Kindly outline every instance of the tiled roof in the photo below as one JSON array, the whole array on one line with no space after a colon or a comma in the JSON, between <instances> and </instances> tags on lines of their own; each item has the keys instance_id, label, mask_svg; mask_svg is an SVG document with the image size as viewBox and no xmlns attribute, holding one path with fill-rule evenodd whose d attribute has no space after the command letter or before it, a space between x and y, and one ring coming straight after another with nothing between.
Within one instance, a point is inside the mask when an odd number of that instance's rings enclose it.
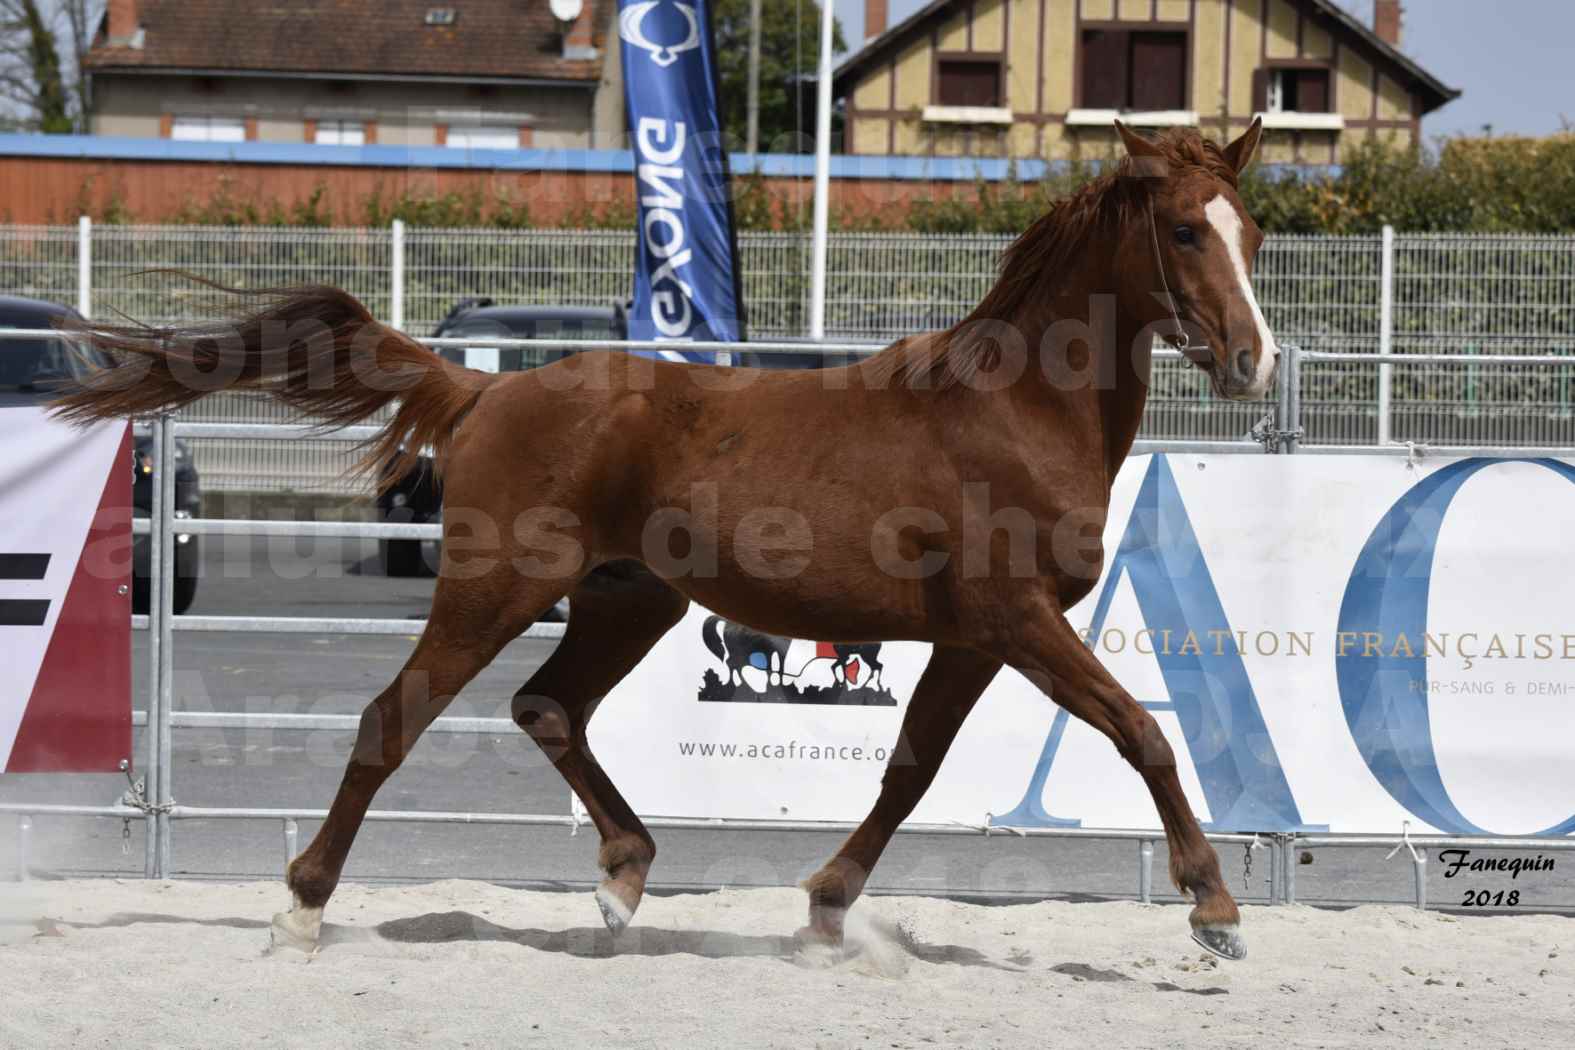
<instances>
[{"instance_id":1,"label":"tiled roof","mask_svg":"<svg viewBox=\"0 0 1575 1050\"><path fill-rule=\"evenodd\" d=\"M172 69L232 72L270 72L408 76L445 76L593 81L601 75L602 59L563 59L561 33L546 0L142 0L137 6L142 46L109 46L102 28L87 61L95 71ZM605 54L605 32L615 0L585 0L594 7L595 46ZM428 13L439 10L453 11L452 24L428 25Z\"/></svg>"}]
</instances>

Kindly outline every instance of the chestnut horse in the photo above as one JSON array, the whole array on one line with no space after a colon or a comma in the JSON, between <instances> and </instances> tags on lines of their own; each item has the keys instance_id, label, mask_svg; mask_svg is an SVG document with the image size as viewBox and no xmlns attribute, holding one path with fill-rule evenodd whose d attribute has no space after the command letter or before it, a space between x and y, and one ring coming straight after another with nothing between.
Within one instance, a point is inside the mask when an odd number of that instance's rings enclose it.
<instances>
[{"instance_id":1,"label":"chestnut horse","mask_svg":"<svg viewBox=\"0 0 1575 1050\"><path fill-rule=\"evenodd\" d=\"M759 632L800 638L928 641L934 650L904 713L902 762L889 765L872 812L806 885L809 935L840 942L844 918L892 835L926 790L970 709L1004 664L1107 736L1148 785L1167 835L1172 881L1193 900L1192 935L1218 955L1242 958L1238 910L1181 788L1172 750L1155 721L1103 668L1065 617L1097 582L1109 490L1140 426L1156 334L1182 347L1227 399L1263 399L1278 355L1248 278L1262 238L1236 191L1261 134L1258 124L1223 149L1188 129L1150 140L1118 125L1129 154L1112 170L1053 207L1006 251L997 283L965 321L946 331L909 337L848 368L802 372L736 370L605 352L582 353L542 369L499 376L468 372L379 323L349 294L325 286L278 290L269 306L234 325L163 329L86 325L84 335L118 361L58 403L72 420L168 412L216 389L257 388L336 427L400 406L369 451L371 467L402 467L422 446L432 446L446 476L443 564L425 629L401 673L365 710L341 785L316 838L287 868L294 908L274 918L276 940L311 946L372 797L457 692L560 597L570 595L571 615L561 644L514 697L515 721L550 755L601 833L599 905L615 934L639 906L656 845L586 745L592 711L694 601ZM683 553L671 549L675 523L688 535Z\"/></svg>"}]
</instances>

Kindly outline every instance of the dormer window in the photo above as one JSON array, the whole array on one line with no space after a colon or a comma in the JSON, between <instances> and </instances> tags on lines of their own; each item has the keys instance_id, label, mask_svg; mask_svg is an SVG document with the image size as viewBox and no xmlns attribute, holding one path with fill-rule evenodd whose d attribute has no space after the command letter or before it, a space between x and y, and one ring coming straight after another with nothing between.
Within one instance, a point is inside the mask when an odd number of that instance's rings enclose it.
<instances>
[{"instance_id":1,"label":"dormer window","mask_svg":"<svg viewBox=\"0 0 1575 1050\"><path fill-rule=\"evenodd\" d=\"M424 20L425 25L443 27L452 26L457 22L458 12L453 8L432 8L427 11Z\"/></svg>"}]
</instances>

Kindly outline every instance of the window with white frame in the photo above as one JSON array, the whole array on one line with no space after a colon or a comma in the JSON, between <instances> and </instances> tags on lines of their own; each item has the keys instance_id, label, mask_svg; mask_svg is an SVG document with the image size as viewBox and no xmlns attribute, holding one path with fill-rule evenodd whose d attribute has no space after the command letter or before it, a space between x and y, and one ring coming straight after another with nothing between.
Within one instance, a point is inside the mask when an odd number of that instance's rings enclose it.
<instances>
[{"instance_id":1,"label":"window with white frame","mask_svg":"<svg viewBox=\"0 0 1575 1050\"><path fill-rule=\"evenodd\" d=\"M517 127L479 124L475 125L453 125L448 128L445 144L452 148L491 149L518 149L520 145L520 133Z\"/></svg>"},{"instance_id":2,"label":"window with white frame","mask_svg":"<svg viewBox=\"0 0 1575 1050\"><path fill-rule=\"evenodd\" d=\"M365 124L361 120L319 119L316 125L314 140L317 144L352 146L361 146L366 144Z\"/></svg>"},{"instance_id":3,"label":"window with white frame","mask_svg":"<svg viewBox=\"0 0 1575 1050\"><path fill-rule=\"evenodd\" d=\"M187 141L232 142L246 141L245 119L238 117L210 116L177 116L173 119L170 135L171 139Z\"/></svg>"}]
</instances>

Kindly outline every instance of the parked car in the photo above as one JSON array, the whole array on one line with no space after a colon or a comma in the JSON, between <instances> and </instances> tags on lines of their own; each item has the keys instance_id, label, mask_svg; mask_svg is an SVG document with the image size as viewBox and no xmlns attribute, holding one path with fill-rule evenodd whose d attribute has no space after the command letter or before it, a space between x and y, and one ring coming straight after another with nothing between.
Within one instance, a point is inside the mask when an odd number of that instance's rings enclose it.
<instances>
[{"instance_id":1,"label":"parked car","mask_svg":"<svg viewBox=\"0 0 1575 1050\"><path fill-rule=\"evenodd\" d=\"M626 314L622 306L595 307L501 306L486 298L475 298L459 301L432 333L434 337L529 338L587 341L626 340L627 336ZM428 457L421 456L418 467L378 496L379 521L408 523L441 523L442 489ZM553 363L575 352L571 349L497 348L480 345L472 347L441 347L438 355L463 366L489 372L520 371ZM380 545L386 575L402 577L420 575L436 570L438 541L384 540Z\"/></svg>"},{"instance_id":2,"label":"parked car","mask_svg":"<svg viewBox=\"0 0 1575 1050\"><path fill-rule=\"evenodd\" d=\"M94 368L109 364L100 352L80 342L46 338L0 340L0 405L44 404L58 391L89 374ZM0 295L0 329L55 329L63 319L80 320L80 315L71 308L48 301ZM193 603L197 587L199 554L198 537L177 532L175 550L174 613L184 613ZM153 447L151 437L134 437L132 453L132 498L134 519L150 517L152 500ZM195 517L200 507L200 483L186 442L175 441L175 518ZM133 537L132 590L134 612L147 613L150 593L149 570L151 558L150 536Z\"/></svg>"}]
</instances>

